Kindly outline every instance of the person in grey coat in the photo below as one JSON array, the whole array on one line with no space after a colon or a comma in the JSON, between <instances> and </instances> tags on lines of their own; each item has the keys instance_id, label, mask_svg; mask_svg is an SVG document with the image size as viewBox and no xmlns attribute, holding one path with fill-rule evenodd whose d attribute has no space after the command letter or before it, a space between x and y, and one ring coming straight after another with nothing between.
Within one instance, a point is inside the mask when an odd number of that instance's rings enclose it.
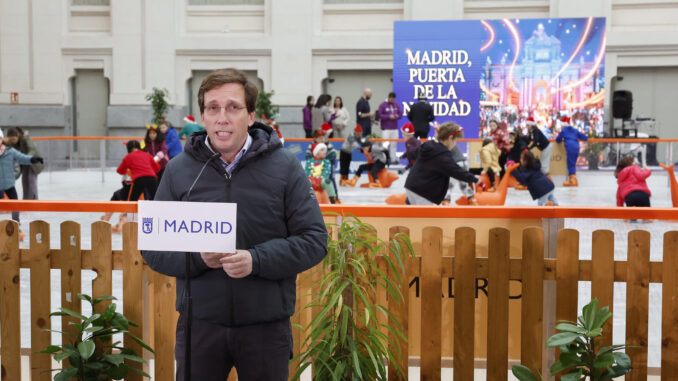
<instances>
[{"instance_id":1,"label":"person in grey coat","mask_svg":"<svg viewBox=\"0 0 678 381\"><path fill-rule=\"evenodd\" d=\"M5 195L10 199L18 199L18 195L15 186L15 176L14 171L15 163L18 163L22 165L27 165L39 163L43 164L43 157L26 155L11 147L4 145L4 136L1 130L0 133L0 199ZM21 222L19 220L20 216L18 211L11 211L12 219L17 222ZM20 234L20 240L24 237Z\"/></svg>"},{"instance_id":2,"label":"person in grey coat","mask_svg":"<svg viewBox=\"0 0 678 381\"><path fill-rule=\"evenodd\" d=\"M255 121L255 105L258 91L240 70L220 69L209 74L202 83L198 95L201 118L206 130L194 133L189 139L183 152L169 162L155 197L159 201L210 202L237 203L236 253L190 253L193 308L191 343L186 344L183 332L186 315L183 304L186 280L184 255L171 252L143 251L142 255L153 270L177 278L177 309L180 313L175 350L178 380L183 379L185 370L184 350L188 344L192 349L190 379L209 381L225 380L232 367L236 368L239 378L246 380L287 380L289 363L292 353L292 337L290 317L295 311L296 275L318 264L326 256L328 235L319 206L307 176L295 156L284 149L277 135L270 127Z\"/></svg>"},{"instance_id":3,"label":"person in grey coat","mask_svg":"<svg viewBox=\"0 0 678 381\"><path fill-rule=\"evenodd\" d=\"M38 199L38 183L37 178L44 168L44 163L37 162L29 165L21 165L20 169L22 181L23 199ZM7 136L11 147L16 149L22 153L31 156L40 156L40 153L36 145L22 129L18 127L10 127L7 131Z\"/></svg>"}]
</instances>

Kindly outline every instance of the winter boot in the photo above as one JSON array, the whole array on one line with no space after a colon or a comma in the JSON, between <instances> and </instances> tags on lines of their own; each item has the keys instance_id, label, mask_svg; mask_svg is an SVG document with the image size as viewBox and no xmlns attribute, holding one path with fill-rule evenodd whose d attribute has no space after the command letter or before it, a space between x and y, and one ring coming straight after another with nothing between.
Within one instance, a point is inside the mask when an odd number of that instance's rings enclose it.
<instances>
[{"instance_id":1,"label":"winter boot","mask_svg":"<svg viewBox=\"0 0 678 381\"><path fill-rule=\"evenodd\" d=\"M26 235L27 234L23 233L20 229L18 235L18 237L20 242L22 242L24 239Z\"/></svg>"},{"instance_id":2,"label":"winter boot","mask_svg":"<svg viewBox=\"0 0 678 381\"><path fill-rule=\"evenodd\" d=\"M353 179L347 180L346 179L345 184L350 186L354 188L359 178L359 176L354 176Z\"/></svg>"},{"instance_id":3,"label":"winter boot","mask_svg":"<svg viewBox=\"0 0 678 381\"><path fill-rule=\"evenodd\" d=\"M570 175L570 180L572 185L570 185L576 187L578 186L578 182L576 176L574 175Z\"/></svg>"},{"instance_id":4,"label":"winter boot","mask_svg":"<svg viewBox=\"0 0 678 381\"><path fill-rule=\"evenodd\" d=\"M330 196L329 199L331 204L335 204L337 200L336 197L332 196Z\"/></svg>"},{"instance_id":5,"label":"winter boot","mask_svg":"<svg viewBox=\"0 0 678 381\"><path fill-rule=\"evenodd\" d=\"M569 175L569 179L565 181L564 181L562 185L565 187L568 187L573 186L572 179L575 176L573 175Z\"/></svg>"},{"instance_id":6,"label":"winter boot","mask_svg":"<svg viewBox=\"0 0 678 381\"><path fill-rule=\"evenodd\" d=\"M110 212L106 212L100 219L100 220L108 222L110 222L110 220L112 216L113 213Z\"/></svg>"},{"instance_id":7,"label":"winter boot","mask_svg":"<svg viewBox=\"0 0 678 381\"><path fill-rule=\"evenodd\" d=\"M125 215L121 215L119 219L119 221L118 225L112 227L112 232L117 233L121 233L123 224L126 222L127 216Z\"/></svg>"},{"instance_id":8,"label":"winter boot","mask_svg":"<svg viewBox=\"0 0 678 381\"><path fill-rule=\"evenodd\" d=\"M342 186L348 185L348 180L349 182L348 175L341 175L340 181L339 185Z\"/></svg>"}]
</instances>

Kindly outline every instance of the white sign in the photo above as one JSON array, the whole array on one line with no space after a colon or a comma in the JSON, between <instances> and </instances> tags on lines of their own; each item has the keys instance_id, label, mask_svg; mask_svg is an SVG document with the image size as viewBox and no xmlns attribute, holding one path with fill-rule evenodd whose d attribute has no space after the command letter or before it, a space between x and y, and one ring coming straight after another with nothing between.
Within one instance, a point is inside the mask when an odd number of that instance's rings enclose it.
<instances>
[{"instance_id":1,"label":"white sign","mask_svg":"<svg viewBox=\"0 0 678 381\"><path fill-rule=\"evenodd\" d=\"M236 222L237 204L230 203L185 202L163 201L138 201L138 250L145 250L192 252L213 252L234 253L236 249Z\"/></svg>"}]
</instances>

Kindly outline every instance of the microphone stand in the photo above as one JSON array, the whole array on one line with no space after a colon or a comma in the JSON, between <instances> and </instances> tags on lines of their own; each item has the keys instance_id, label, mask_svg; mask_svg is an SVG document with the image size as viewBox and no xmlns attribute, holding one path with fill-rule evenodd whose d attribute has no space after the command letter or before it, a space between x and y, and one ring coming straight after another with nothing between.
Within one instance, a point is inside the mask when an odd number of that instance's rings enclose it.
<instances>
[{"instance_id":1,"label":"microphone stand","mask_svg":"<svg viewBox=\"0 0 678 381\"><path fill-rule=\"evenodd\" d=\"M191 254L187 252L185 253L186 265L186 280L184 298L186 318L185 323L185 356L184 381L190 381L191 369L191 344L192 310L191 284L190 269Z\"/></svg>"}]
</instances>

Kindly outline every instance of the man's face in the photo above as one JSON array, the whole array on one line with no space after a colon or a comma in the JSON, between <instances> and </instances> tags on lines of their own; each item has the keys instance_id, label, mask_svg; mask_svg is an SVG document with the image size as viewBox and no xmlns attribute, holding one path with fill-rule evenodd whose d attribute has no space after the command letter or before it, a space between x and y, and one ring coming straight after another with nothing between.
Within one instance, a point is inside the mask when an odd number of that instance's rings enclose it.
<instances>
[{"instance_id":1,"label":"man's face","mask_svg":"<svg viewBox=\"0 0 678 381\"><path fill-rule=\"evenodd\" d=\"M388 103L392 104L394 103L396 98L394 97L389 97L388 99Z\"/></svg>"},{"instance_id":2,"label":"man's face","mask_svg":"<svg viewBox=\"0 0 678 381\"><path fill-rule=\"evenodd\" d=\"M365 93L365 97L368 101L370 99L372 95L372 91L366 91Z\"/></svg>"},{"instance_id":3,"label":"man's face","mask_svg":"<svg viewBox=\"0 0 678 381\"><path fill-rule=\"evenodd\" d=\"M248 128L255 122L255 112L248 113L246 108L244 87L237 83L228 83L207 91L204 95L205 110L201 114L202 122L207 132L212 148L220 154L225 161L231 162L244 144L247 138ZM216 112L209 111L216 108Z\"/></svg>"}]
</instances>

